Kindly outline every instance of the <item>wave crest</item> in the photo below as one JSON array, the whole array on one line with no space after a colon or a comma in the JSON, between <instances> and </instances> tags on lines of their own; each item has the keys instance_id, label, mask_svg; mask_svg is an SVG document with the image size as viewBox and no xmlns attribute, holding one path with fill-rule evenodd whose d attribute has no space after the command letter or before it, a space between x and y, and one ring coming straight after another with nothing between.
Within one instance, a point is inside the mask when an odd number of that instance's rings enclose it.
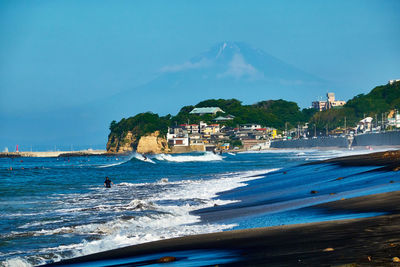
<instances>
[{"instance_id":1,"label":"wave crest","mask_svg":"<svg viewBox=\"0 0 400 267\"><path fill-rule=\"evenodd\" d=\"M197 156L189 155L183 155L173 156L169 154L159 154L155 156L155 159L160 161L181 162L202 162L215 161L219 161L223 160L223 157L219 155L208 152L205 153L205 154Z\"/></svg>"}]
</instances>

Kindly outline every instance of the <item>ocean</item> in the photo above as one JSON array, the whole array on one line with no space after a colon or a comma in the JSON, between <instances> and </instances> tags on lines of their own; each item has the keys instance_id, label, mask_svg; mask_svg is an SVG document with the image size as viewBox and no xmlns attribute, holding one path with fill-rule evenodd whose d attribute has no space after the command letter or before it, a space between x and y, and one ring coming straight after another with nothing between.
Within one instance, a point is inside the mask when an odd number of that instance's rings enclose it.
<instances>
[{"instance_id":1,"label":"ocean","mask_svg":"<svg viewBox=\"0 0 400 267\"><path fill-rule=\"evenodd\" d=\"M313 161L354 154L367 153L372 151L330 150L271 150L252 152L215 154L206 152L174 155L150 155L147 160L137 153L127 156L101 156L58 158L0 158L0 213L0 266L31 266L55 262L60 260L146 242L182 236L230 230L375 216L380 213L328 212L312 207L318 204L358 196L400 190L400 172L371 171L378 167L342 167L330 164L303 165ZM111 188L105 188L103 184L107 175L114 183Z\"/></svg>"}]
</instances>

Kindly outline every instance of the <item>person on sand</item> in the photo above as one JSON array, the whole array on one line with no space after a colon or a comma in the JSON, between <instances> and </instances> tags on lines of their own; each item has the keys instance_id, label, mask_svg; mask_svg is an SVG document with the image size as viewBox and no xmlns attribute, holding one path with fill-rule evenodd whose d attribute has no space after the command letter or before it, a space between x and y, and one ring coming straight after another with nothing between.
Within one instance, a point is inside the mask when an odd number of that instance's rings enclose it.
<instances>
[{"instance_id":1,"label":"person on sand","mask_svg":"<svg viewBox=\"0 0 400 267\"><path fill-rule=\"evenodd\" d=\"M104 186L107 188L111 188L111 184L113 184L113 182L108 178L110 177L106 177L106 180L104 182Z\"/></svg>"}]
</instances>

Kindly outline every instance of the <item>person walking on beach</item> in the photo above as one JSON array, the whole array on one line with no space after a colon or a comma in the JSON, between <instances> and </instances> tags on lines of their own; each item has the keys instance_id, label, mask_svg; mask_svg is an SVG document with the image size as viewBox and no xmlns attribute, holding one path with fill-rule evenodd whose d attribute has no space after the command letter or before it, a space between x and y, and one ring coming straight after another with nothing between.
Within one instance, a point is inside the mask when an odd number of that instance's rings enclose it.
<instances>
[{"instance_id":1,"label":"person walking on beach","mask_svg":"<svg viewBox=\"0 0 400 267\"><path fill-rule=\"evenodd\" d=\"M111 188L111 184L113 184L113 182L108 178L110 177L106 177L106 180L104 182L104 186L107 188Z\"/></svg>"}]
</instances>

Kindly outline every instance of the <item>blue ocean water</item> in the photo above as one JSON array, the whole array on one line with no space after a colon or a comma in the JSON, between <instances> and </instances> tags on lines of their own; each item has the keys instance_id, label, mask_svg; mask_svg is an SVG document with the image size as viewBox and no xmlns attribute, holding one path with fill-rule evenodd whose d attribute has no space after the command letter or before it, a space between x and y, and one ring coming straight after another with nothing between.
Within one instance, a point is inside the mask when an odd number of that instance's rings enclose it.
<instances>
[{"instance_id":1,"label":"blue ocean water","mask_svg":"<svg viewBox=\"0 0 400 267\"><path fill-rule=\"evenodd\" d=\"M400 174L393 172L367 172L377 167L340 167L333 165L300 165L307 162L351 154L366 153L366 151L346 151L288 150L282 151L271 151L217 155L210 153L196 153L176 155L152 155L146 162L139 153L128 156L101 156L58 158L0 158L0 213L0 266L37 265L139 243L187 235L239 229L369 216L374 216L379 214L329 213L308 207L321 203L362 195L400 190ZM105 176L109 176L115 185L108 189L103 187Z\"/></svg>"}]
</instances>

